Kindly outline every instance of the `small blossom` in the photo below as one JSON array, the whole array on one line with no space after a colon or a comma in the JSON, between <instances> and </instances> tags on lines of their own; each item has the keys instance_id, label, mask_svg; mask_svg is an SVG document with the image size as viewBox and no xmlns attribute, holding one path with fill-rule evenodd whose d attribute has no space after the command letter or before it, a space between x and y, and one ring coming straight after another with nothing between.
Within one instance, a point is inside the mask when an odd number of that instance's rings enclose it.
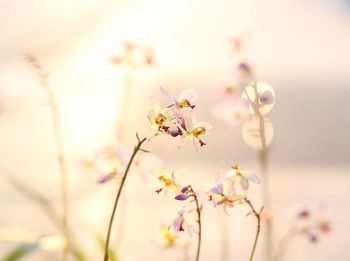
<instances>
[{"instance_id":1,"label":"small blossom","mask_svg":"<svg viewBox=\"0 0 350 261\"><path fill-rule=\"evenodd\" d=\"M180 210L179 209L177 217L173 220L169 226L169 228L173 228L174 232L177 233L181 231L184 231L184 227L183 227L185 222L184 213L185 213L185 209L184 208Z\"/></svg>"},{"instance_id":2,"label":"small blossom","mask_svg":"<svg viewBox=\"0 0 350 261\"><path fill-rule=\"evenodd\" d=\"M297 207L295 223L294 225L299 233L306 236L312 243L317 243L322 234L328 234L332 230L330 221L323 212L313 212L308 208L304 206L299 206Z\"/></svg>"},{"instance_id":3,"label":"small blossom","mask_svg":"<svg viewBox=\"0 0 350 261\"><path fill-rule=\"evenodd\" d=\"M166 193L170 190L176 192L180 190L180 185L175 181L175 177L180 174L184 172L186 170L182 170L178 172L174 172L174 171L171 172L167 170L163 169L156 169L158 170L153 170L152 173L162 184L163 186L155 191L159 194L162 190L163 191Z\"/></svg>"},{"instance_id":4,"label":"small blossom","mask_svg":"<svg viewBox=\"0 0 350 261\"><path fill-rule=\"evenodd\" d=\"M171 94L165 89L162 87L160 87L161 90L164 95L171 99L174 103L168 106L175 106L175 108L180 109L186 108L190 108L194 109L195 107L194 103L197 99L198 97L198 93L197 91L193 89L189 89L182 91L179 97L179 98Z\"/></svg>"},{"instance_id":5,"label":"small blossom","mask_svg":"<svg viewBox=\"0 0 350 261\"><path fill-rule=\"evenodd\" d=\"M177 237L174 232L170 230L167 226L162 225L161 228L160 235L161 233L162 245L166 248L170 248L176 245L177 241Z\"/></svg>"},{"instance_id":6,"label":"small blossom","mask_svg":"<svg viewBox=\"0 0 350 261\"><path fill-rule=\"evenodd\" d=\"M260 184L260 179L256 175L249 171L243 170L242 171L239 165L232 166L232 168L227 174L227 178L228 176L233 184L234 185L238 178L238 180L243 190L248 190L249 186L249 181L253 182L257 184Z\"/></svg>"},{"instance_id":7,"label":"small blossom","mask_svg":"<svg viewBox=\"0 0 350 261\"><path fill-rule=\"evenodd\" d=\"M194 115L193 113L191 118L189 117L184 118L184 129L185 133L184 133L183 137L188 139L194 143L196 148L197 148L197 141L201 147L207 144L203 141L202 136L206 135L212 128L212 127L209 123L203 122L196 122Z\"/></svg>"},{"instance_id":8,"label":"small blossom","mask_svg":"<svg viewBox=\"0 0 350 261\"><path fill-rule=\"evenodd\" d=\"M234 202L243 200L246 196L247 195L240 195L236 194L234 190L233 190L231 185L230 187L227 181L226 182L218 181L209 187L209 189L207 193L209 197L209 201L212 201L214 206L215 207L219 205L223 205L224 210L226 214L228 214L227 209L227 207L232 207L234 206Z\"/></svg>"},{"instance_id":9,"label":"small blossom","mask_svg":"<svg viewBox=\"0 0 350 261\"><path fill-rule=\"evenodd\" d=\"M174 119L174 111L169 108L161 108L159 104L160 103L155 103L153 107L153 110L149 112L148 116L149 122L150 120L152 133L154 136L160 132L166 132L170 129L168 128L172 128L175 126Z\"/></svg>"},{"instance_id":10,"label":"small blossom","mask_svg":"<svg viewBox=\"0 0 350 261\"><path fill-rule=\"evenodd\" d=\"M87 169L91 171L97 172L100 176L97 181L97 183L102 184L106 183L111 180L115 178L121 177L124 170L125 169L126 151L121 149L118 149L112 146L105 146L97 151L95 155L92 159L82 159L83 166Z\"/></svg>"}]
</instances>

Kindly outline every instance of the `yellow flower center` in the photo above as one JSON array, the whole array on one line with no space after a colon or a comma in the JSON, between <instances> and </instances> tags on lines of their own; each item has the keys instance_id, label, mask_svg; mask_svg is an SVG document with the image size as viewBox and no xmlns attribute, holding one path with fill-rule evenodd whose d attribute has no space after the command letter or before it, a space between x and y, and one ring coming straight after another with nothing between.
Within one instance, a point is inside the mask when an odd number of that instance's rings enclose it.
<instances>
[{"instance_id":1,"label":"yellow flower center","mask_svg":"<svg viewBox=\"0 0 350 261\"><path fill-rule=\"evenodd\" d=\"M158 115L155 119L155 123L160 126L162 126L165 121L166 121L166 117L163 115L162 114L158 114Z\"/></svg>"},{"instance_id":2,"label":"yellow flower center","mask_svg":"<svg viewBox=\"0 0 350 261\"><path fill-rule=\"evenodd\" d=\"M202 127L199 127L195 128L192 132L193 136L197 138L201 135L204 135L206 133L206 129Z\"/></svg>"},{"instance_id":3,"label":"yellow flower center","mask_svg":"<svg viewBox=\"0 0 350 261\"><path fill-rule=\"evenodd\" d=\"M159 179L166 187L172 186L173 185L173 181L171 177L166 176L162 175L164 176L160 176Z\"/></svg>"},{"instance_id":4,"label":"yellow flower center","mask_svg":"<svg viewBox=\"0 0 350 261\"><path fill-rule=\"evenodd\" d=\"M232 169L236 170L236 174L237 176L241 176L241 172L240 165L236 164L238 165L232 166Z\"/></svg>"},{"instance_id":5,"label":"yellow flower center","mask_svg":"<svg viewBox=\"0 0 350 261\"><path fill-rule=\"evenodd\" d=\"M178 103L178 107L181 109L186 107L190 107L191 105L189 101L185 99L183 100L179 100Z\"/></svg>"},{"instance_id":6,"label":"yellow flower center","mask_svg":"<svg viewBox=\"0 0 350 261\"><path fill-rule=\"evenodd\" d=\"M169 229L165 228L163 228L162 230L163 238L164 236L165 245L168 247L174 246L176 243L176 239L174 235Z\"/></svg>"},{"instance_id":7,"label":"yellow flower center","mask_svg":"<svg viewBox=\"0 0 350 261\"><path fill-rule=\"evenodd\" d=\"M229 95L235 95L236 93L236 88L232 86L227 86L225 90L225 92Z\"/></svg>"},{"instance_id":8,"label":"yellow flower center","mask_svg":"<svg viewBox=\"0 0 350 261\"><path fill-rule=\"evenodd\" d=\"M240 121L242 117L241 118L241 113L238 111L237 111L233 113L233 116L235 120Z\"/></svg>"}]
</instances>

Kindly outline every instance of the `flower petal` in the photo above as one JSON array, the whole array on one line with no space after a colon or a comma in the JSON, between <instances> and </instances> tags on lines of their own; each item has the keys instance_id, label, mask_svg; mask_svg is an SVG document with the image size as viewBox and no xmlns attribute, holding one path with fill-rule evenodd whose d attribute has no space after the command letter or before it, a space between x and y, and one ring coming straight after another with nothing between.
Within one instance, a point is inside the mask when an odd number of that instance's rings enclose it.
<instances>
[{"instance_id":1,"label":"flower petal","mask_svg":"<svg viewBox=\"0 0 350 261\"><path fill-rule=\"evenodd\" d=\"M197 91L194 89L186 89L188 90L184 90L181 94L180 93L179 100L186 100L190 102L191 104L191 106L196 99L197 101L198 96L199 96Z\"/></svg>"},{"instance_id":2,"label":"flower petal","mask_svg":"<svg viewBox=\"0 0 350 261\"><path fill-rule=\"evenodd\" d=\"M220 194L224 194L223 193L224 188L222 183L220 182L217 183L212 187L210 191L215 194L222 195Z\"/></svg>"}]
</instances>

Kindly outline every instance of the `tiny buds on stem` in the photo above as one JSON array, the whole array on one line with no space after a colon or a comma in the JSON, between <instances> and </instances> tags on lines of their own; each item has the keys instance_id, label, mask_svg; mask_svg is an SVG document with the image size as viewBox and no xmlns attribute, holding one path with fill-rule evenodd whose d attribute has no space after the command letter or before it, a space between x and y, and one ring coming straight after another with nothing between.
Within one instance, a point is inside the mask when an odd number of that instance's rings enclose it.
<instances>
[{"instance_id":1,"label":"tiny buds on stem","mask_svg":"<svg viewBox=\"0 0 350 261\"><path fill-rule=\"evenodd\" d=\"M183 193L179 194L175 197L176 200L183 201L188 199L191 195Z\"/></svg>"}]
</instances>

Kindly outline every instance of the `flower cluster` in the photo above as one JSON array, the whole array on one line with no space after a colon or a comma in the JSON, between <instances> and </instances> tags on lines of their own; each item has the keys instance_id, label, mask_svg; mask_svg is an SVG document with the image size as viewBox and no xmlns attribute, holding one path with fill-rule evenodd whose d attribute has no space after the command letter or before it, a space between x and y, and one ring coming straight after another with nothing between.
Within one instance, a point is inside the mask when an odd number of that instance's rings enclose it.
<instances>
[{"instance_id":1,"label":"flower cluster","mask_svg":"<svg viewBox=\"0 0 350 261\"><path fill-rule=\"evenodd\" d=\"M131 68L132 69L134 69L145 66L150 66L154 64L154 52L152 48L147 46L140 46L132 42L127 41L124 44L123 50L123 54L121 55L114 56L110 59L111 63L112 63L116 65L125 65Z\"/></svg>"},{"instance_id":2,"label":"flower cluster","mask_svg":"<svg viewBox=\"0 0 350 261\"><path fill-rule=\"evenodd\" d=\"M164 95L170 99L170 104L162 108L158 102L154 103L153 108L148 114L148 118L151 125L151 136L153 137L159 134L164 134L173 137L181 137L182 141L192 141L197 149L199 144L201 147L207 144L203 141L203 136L207 134L212 128L210 124L205 122L197 121L195 113L195 101L197 100L198 94L195 90L189 89L184 91L177 97L171 94L162 87L160 89Z\"/></svg>"},{"instance_id":3,"label":"flower cluster","mask_svg":"<svg viewBox=\"0 0 350 261\"><path fill-rule=\"evenodd\" d=\"M235 39L231 42L235 48L235 53L237 58L236 65L236 70L234 71L235 81L228 84L224 87L224 100L220 103L214 106L212 112L215 117L226 122L229 127L229 129L234 130L237 126L242 125L242 133L245 143L252 148L257 150L261 150L267 147L272 142L273 136L273 127L271 121L266 116L271 110L275 103L275 93L271 86L261 81L257 81L251 66L244 57L243 53L242 42L240 39Z\"/></svg>"},{"instance_id":4,"label":"flower cluster","mask_svg":"<svg viewBox=\"0 0 350 261\"><path fill-rule=\"evenodd\" d=\"M318 241L321 235L330 233L332 229L331 224L328 218L325 214L323 210L317 211L312 211L306 207L302 206L297 208L296 215L296 220L295 229L298 234L305 235L310 241L314 243Z\"/></svg>"},{"instance_id":5,"label":"flower cluster","mask_svg":"<svg viewBox=\"0 0 350 261\"><path fill-rule=\"evenodd\" d=\"M209 186L207 193L209 197L209 201L213 202L214 207L220 205L224 205L224 210L227 214L227 207L233 207L235 202L240 202L247 198L247 192L249 188L250 182L258 184L260 183L260 179L256 175L249 171L241 170L240 165L236 165L231 167L231 168L225 175L223 179L217 181L213 184ZM237 189L237 183L239 183L239 187Z\"/></svg>"}]
</instances>

